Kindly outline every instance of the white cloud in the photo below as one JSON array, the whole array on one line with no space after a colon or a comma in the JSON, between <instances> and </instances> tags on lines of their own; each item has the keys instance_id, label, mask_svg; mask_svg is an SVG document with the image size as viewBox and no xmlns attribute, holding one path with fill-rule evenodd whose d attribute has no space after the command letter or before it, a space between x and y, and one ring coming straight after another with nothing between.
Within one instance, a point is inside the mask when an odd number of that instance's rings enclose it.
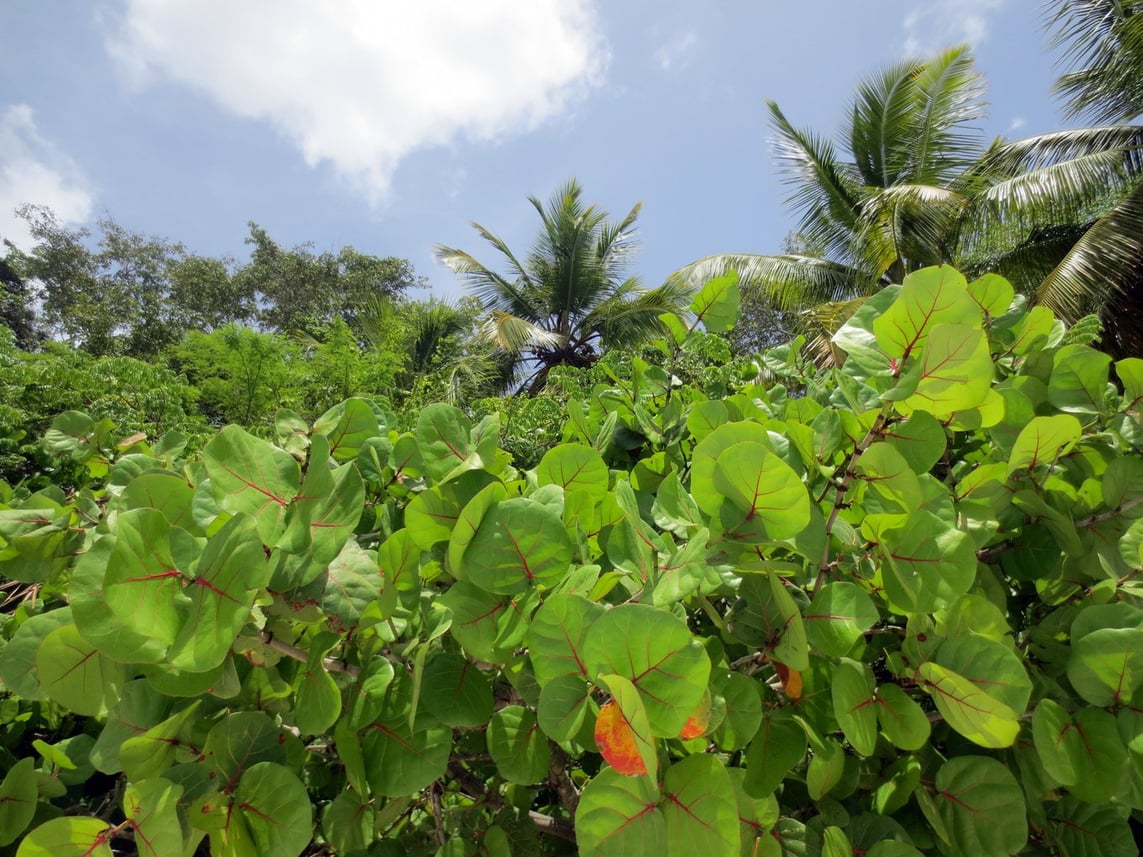
<instances>
[{"instance_id":1,"label":"white cloud","mask_svg":"<svg viewBox=\"0 0 1143 857\"><path fill-rule=\"evenodd\" d=\"M990 17L1004 5L1005 0L926 0L923 5L910 12L902 22L905 32L904 53L908 56L921 56L930 54L955 44L967 43L975 47L986 41L990 33Z\"/></svg>"},{"instance_id":2,"label":"white cloud","mask_svg":"<svg viewBox=\"0 0 1143 857\"><path fill-rule=\"evenodd\" d=\"M1009 133L1017 131L1023 128L1026 124L1026 118L1018 116L1012 119L1007 130Z\"/></svg>"},{"instance_id":3,"label":"white cloud","mask_svg":"<svg viewBox=\"0 0 1143 857\"><path fill-rule=\"evenodd\" d=\"M687 31L660 47L655 53L655 59L662 70L666 72L676 68L684 68L691 63L697 42L697 37L694 31Z\"/></svg>"},{"instance_id":4,"label":"white cloud","mask_svg":"<svg viewBox=\"0 0 1143 857\"><path fill-rule=\"evenodd\" d=\"M32 242L26 223L14 214L18 206L28 203L50 207L61 222L82 222L90 216L94 198L79 167L37 130L32 108L25 104L8 105L0 115L0 238L28 250Z\"/></svg>"},{"instance_id":5,"label":"white cloud","mask_svg":"<svg viewBox=\"0 0 1143 857\"><path fill-rule=\"evenodd\" d=\"M106 46L139 85L164 78L192 87L236 115L270 122L296 144L310 166L326 161L374 200L384 194L401 159L419 147L448 144L458 138L485 141L529 130L562 113L602 80L608 56L589 0L482 0L476 3L435 0L397 3L360 0L316 3L308 0L199 0L124 0L123 15L112 25Z\"/></svg>"}]
</instances>

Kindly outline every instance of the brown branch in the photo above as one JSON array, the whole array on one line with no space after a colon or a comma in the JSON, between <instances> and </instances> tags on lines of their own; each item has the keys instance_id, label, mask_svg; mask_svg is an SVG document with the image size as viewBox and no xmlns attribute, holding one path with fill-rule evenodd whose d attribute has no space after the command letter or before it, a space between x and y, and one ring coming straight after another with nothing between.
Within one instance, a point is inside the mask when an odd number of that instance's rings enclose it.
<instances>
[{"instance_id":1,"label":"brown branch","mask_svg":"<svg viewBox=\"0 0 1143 857\"><path fill-rule=\"evenodd\" d=\"M578 806L579 798L579 793L568 772L570 758L557 743L549 739L550 758L549 773L549 780L558 793L562 804L570 817L574 820Z\"/></svg>"},{"instance_id":2,"label":"brown branch","mask_svg":"<svg viewBox=\"0 0 1143 857\"><path fill-rule=\"evenodd\" d=\"M309 653L304 650L277 638L271 632L264 630L260 634L259 639L266 647L285 656L303 663L309 663ZM360 674L357 667L335 658L324 658L323 667L329 672L345 674L355 678Z\"/></svg>"},{"instance_id":3,"label":"brown branch","mask_svg":"<svg viewBox=\"0 0 1143 857\"><path fill-rule=\"evenodd\" d=\"M503 807L505 803L503 798L498 794L488 791L482 782L457 761L449 761L446 773L459 787L463 794L494 811ZM576 842L574 824L545 814L530 810L528 814L530 818L540 832L571 842Z\"/></svg>"}]
</instances>

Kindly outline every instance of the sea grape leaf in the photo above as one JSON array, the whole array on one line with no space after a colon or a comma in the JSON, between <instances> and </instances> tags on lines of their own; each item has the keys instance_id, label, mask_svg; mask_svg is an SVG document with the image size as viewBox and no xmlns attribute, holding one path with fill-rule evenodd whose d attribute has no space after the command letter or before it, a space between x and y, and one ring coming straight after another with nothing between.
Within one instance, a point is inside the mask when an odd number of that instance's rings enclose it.
<instances>
[{"instance_id":1,"label":"sea grape leaf","mask_svg":"<svg viewBox=\"0 0 1143 857\"><path fill-rule=\"evenodd\" d=\"M269 583L269 568L253 519L245 515L236 515L208 540L193 578L189 580L190 600L187 617L171 647L169 662L174 667L192 672L206 672L223 661L239 632L248 619L256 592Z\"/></svg>"},{"instance_id":2,"label":"sea grape leaf","mask_svg":"<svg viewBox=\"0 0 1143 857\"><path fill-rule=\"evenodd\" d=\"M571 543L559 514L547 506L528 498L514 498L496 504L487 511L463 554L463 577L487 591L499 594L512 594L533 586L552 586L566 574L572 559Z\"/></svg>"},{"instance_id":3,"label":"sea grape leaf","mask_svg":"<svg viewBox=\"0 0 1143 857\"><path fill-rule=\"evenodd\" d=\"M870 488L888 500L894 502L900 510L906 512L920 508L923 502L922 490L917 475L903 456L891 445L885 442L875 442L868 447L857 460L855 467L859 477L867 482Z\"/></svg>"},{"instance_id":4,"label":"sea grape leaf","mask_svg":"<svg viewBox=\"0 0 1143 857\"><path fill-rule=\"evenodd\" d=\"M918 669L919 682L923 689L930 694L947 723L962 735L980 746L991 748L1001 748L1013 745L1020 729L1017 713L1013 709L972 682L937 663L925 662Z\"/></svg>"},{"instance_id":5,"label":"sea grape leaf","mask_svg":"<svg viewBox=\"0 0 1143 857\"><path fill-rule=\"evenodd\" d=\"M120 498L120 506L125 510L150 507L158 510L172 526L178 526L195 535L203 535L194 519L192 511L194 488L179 474L162 470L152 470L139 475L128 483Z\"/></svg>"},{"instance_id":6,"label":"sea grape leaf","mask_svg":"<svg viewBox=\"0 0 1143 857\"><path fill-rule=\"evenodd\" d=\"M239 427L231 425L221 430L203 449L203 460L214 496L222 510L234 514L244 513L253 517L262 542L274 545L284 526L286 509L300 488L300 468L293 456L265 441L252 436Z\"/></svg>"},{"instance_id":7,"label":"sea grape leaf","mask_svg":"<svg viewBox=\"0 0 1143 857\"><path fill-rule=\"evenodd\" d=\"M1033 471L1042 465L1050 465L1062 454L1068 451L1082 436L1082 426L1077 418L1069 414L1059 414L1052 416L1036 416L1021 430L1011 451L1008 462L1008 475L1024 467Z\"/></svg>"},{"instance_id":8,"label":"sea grape leaf","mask_svg":"<svg viewBox=\"0 0 1143 857\"><path fill-rule=\"evenodd\" d=\"M594 622L605 612L603 607L581 596L568 594L557 594L549 597L532 618L528 632L529 655L537 681L542 686L560 675L576 674L586 679L595 678L587 673L583 651L588 633Z\"/></svg>"},{"instance_id":9,"label":"sea grape leaf","mask_svg":"<svg viewBox=\"0 0 1143 857\"><path fill-rule=\"evenodd\" d=\"M528 628L527 618L536 601L534 590L523 596L496 596L462 580L452 586L441 598L441 603L454 613L450 633L474 658L491 663L504 663L511 659L514 651L523 641Z\"/></svg>"},{"instance_id":10,"label":"sea grape leaf","mask_svg":"<svg viewBox=\"0 0 1143 857\"><path fill-rule=\"evenodd\" d=\"M176 567L170 551L169 538L170 524L160 511L150 508L141 508L119 514L113 548L107 561L103 589L106 606L125 627L137 634L152 638L167 648L174 640L181 622L180 607L184 611L190 600L182 591L183 575Z\"/></svg>"},{"instance_id":11,"label":"sea grape leaf","mask_svg":"<svg viewBox=\"0 0 1143 857\"><path fill-rule=\"evenodd\" d=\"M627 777L612 768L604 768L584 787L576 815L576 835L580 853L610 857L629 857L634 854L666 854L668 849L667 821L658 809L660 793L656 782L649 777Z\"/></svg>"},{"instance_id":12,"label":"sea grape leaf","mask_svg":"<svg viewBox=\"0 0 1143 857\"><path fill-rule=\"evenodd\" d=\"M877 741L877 707L874 697L874 680L867 665L843 657L831 672L831 691L835 716L847 740L860 755L869 756L873 754Z\"/></svg>"},{"instance_id":13,"label":"sea grape leaf","mask_svg":"<svg viewBox=\"0 0 1143 857\"><path fill-rule=\"evenodd\" d=\"M336 634L326 633L322 642L311 642L309 657L305 667L301 670L295 698L295 724L302 735L320 735L330 729L340 716L342 707L341 691L323 664L325 652L341 638Z\"/></svg>"},{"instance_id":14,"label":"sea grape leaf","mask_svg":"<svg viewBox=\"0 0 1143 857\"><path fill-rule=\"evenodd\" d=\"M723 452L738 443L749 442L769 445L767 430L759 423L744 421L730 423L720 426L697 444L692 454L691 465L690 494L700 509L709 516L716 515L725 499L714 483L717 460Z\"/></svg>"},{"instance_id":15,"label":"sea grape leaf","mask_svg":"<svg viewBox=\"0 0 1143 857\"><path fill-rule=\"evenodd\" d=\"M537 722L546 735L559 742L570 741L579 734L592 708L590 685L579 675L565 674L551 679L541 689L537 706Z\"/></svg>"},{"instance_id":16,"label":"sea grape leaf","mask_svg":"<svg viewBox=\"0 0 1143 857\"><path fill-rule=\"evenodd\" d=\"M713 701L709 691L704 693L703 697L688 717L678 737L684 740L689 740L703 736L708 732L711 723L713 710Z\"/></svg>"},{"instance_id":17,"label":"sea grape leaf","mask_svg":"<svg viewBox=\"0 0 1143 857\"><path fill-rule=\"evenodd\" d=\"M1014 777L1003 764L992 758L977 756L957 756L945 762L937 772L933 802L956 853L978 855L982 857L1005 857L1016 854L1024 848L1027 840L1027 811L1022 790Z\"/></svg>"},{"instance_id":18,"label":"sea grape leaf","mask_svg":"<svg viewBox=\"0 0 1143 857\"><path fill-rule=\"evenodd\" d=\"M416 442L426 471L434 481L440 482L448 475L469 462L469 458L475 451L470 438L472 427L471 421L457 408L443 403L433 403L424 408L419 415L415 432Z\"/></svg>"},{"instance_id":19,"label":"sea grape leaf","mask_svg":"<svg viewBox=\"0 0 1143 857\"><path fill-rule=\"evenodd\" d=\"M323 436L328 442L328 454L340 462L350 462L357 458L367 440L378 435L380 428L377 415L367 401L360 398L350 398L330 408L315 421L313 427L313 436Z\"/></svg>"},{"instance_id":20,"label":"sea grape leaf","mask_svg":"<svg viewBox=\"0 0 1143 857\"><path fill-rule=\"evenodd\" d=\"M682 621L667 612L639 604L626 604L611 608L595 621L583 647L584 663L589 677L617 674L632 682L642 697L653 733L661 738L678 735L687 718L706 690L710 671L710 662L705 650Z\"/></svg>"},{"instance_id":21,"label":"sea grape leaf","mask_svg":"<svg viewBox=\"0 0 1143 857\"><path fill-rule=\"evenodd\" d=\"M274 762L280 765L287 760L282 731L266 713L259 711L240 711L230 714L216 724L207 735L203 750L204 761L212 769L217 772L224 782L233 784L253 765L259 762Z\"/></svg>"},{"instance_id":22,"label":"sea grape leaf","mask_svg":"<svg viewBox=\"0 0 1143 857\"><path fill-rule=\"evenodd\" d=\"M599 453L591 447L582 444L564 443L554 447L546 453L537 467L536 473L539 486L552 484L559 485L567 492L582 491L596 500L601 500L608 492L609 474L607 467Z\"/></svg>"},{"instance_id":23,"label":"sea grape leaf","mask_svg":"<svg viewBox=\"0 0 1143 857\"><path fill-rule=\"evenodd\" d=\"M1009 647L981 636L960 636L944 641L937 650L934 661L974 683L981 689L1019 714L1025 712L1032 689L1032 683L1020 659Z\"/></svg>"},{"instance_id":24,"label":"sea grape leaf","mask_svg":"<svg viewBox=\"0 0 1143 857\"><path fill-rule=\"evenodd\" d=\"M728 627L733 637L749 645L758 647L772 658L793 670L802 671L809 668L808 642L801 612L779 576L773 573L762 575L752 575L744 579L739 588L740 602Z\"/></svg>"},{"instance_id":25,"label":"sea grape leaf","mask_svg":"<svg viewBox=\"0 0 1143 857\"><path fill-rule=\"evenodd\" d=\"M260 762L251 766L239 780L232 804L235 814L240 815L249 832L256 854L277 855L284 857L298 857L311 841L313 830L312 805L305 787L295 774L282 765L271 762ZM212 830L212 844L216 835Z\"/></svg>"},{"instance_id":26,"label":"sea grape leaf","mask_svg":"<svg viewBox=\"0 0 1143 857\"><path fill-rule=\"evenodd\" d=\"M1130 756L1120 737L1115 716L1101 709L1083 708L1071 714L1052 699L1044 699L1038 704L1032 720L1033 740L1041 762L1049 775L1079 799L1094 804L1106 803L1120 792Z\"/></svg>"},{"instance_id":27,"label":"sea grape leaf","mask_svg":"<svg viewBox=\"0 0 1143 857\"><path fill-rule=\"evenodd\" d=\"M134 680L126 684L118 701L110 710L105 723L90 753L90 758L95 769L108 774L117 773L123 769L119 757L119 748L127 739L146 732L168 716L171 702L154 690L147 680Z\"/></svg>"},{"instance_id":28,"label":"sea grape leaf","mask_svg":"<svg viewBox=\"0 0 1143 857\"><path fill-rule=\"evenodd\" d=\"M1057 409L1066 413L1099 414L1106 411L1109 368L1112 358L1108 355L1083 344L1073 344L1061 347L1053 356L1053 368L1048 384L1048 402Z\"/></svg>"},{"instance_id":29,"label":"sea grape leaf","mask_svg":"<svg viewBox=\"0 0 1143 857\"><path fill-rule=\"evenodd\" d=\"M969 293L964 276L948 265L921 269L906 276L895 299L884 312L874 319L872 328L879 346L889 357L902 358L922 351L932 330L939 324L953 324L980 327L980 308Z\"/></svg>"},{"instance_id":30,"label":"sea grape leaf","mask_svg":"<svg viewBox=\"0 0 1143 857\"><path fill-rule=\"evenodd\" d=\"M806 786L811 798L819 801L839 783L844 772L845 762L845 753L841 744L830 737L815 742L811 740L813 751L806 773Z\"/></svg>"},{"instance_id":31,"label":"sea grape leaf","mask_svg":"<svg viewBox=\"0 0 1143 857\"><path fill-rule=\"evenodd\" d=\"M900 383L902 390L911 390L910 394L899 404L899 410L906 414L919 410L926 411L938 419L946 419L956 412L978 407L987 399L995 371L990 353L987 337L980 329L961 324L938 324L930 330L926 346L919 361L910 361Z\"/></svg>"},{"instance_id":32,"label":"sea grape leaf","mask_svg":"<svg viewBox=\"0 0 1143 857\"><path fill-rule=\"evenodd\" d=\"M37 809L38 789L34 758L26 756L15 763L7 772L0 786L0 846L5 846L16 840L33 820Z\"/></svg>"},{"instance_id":33,"label":"sea grape leaf","mask_svg":"<svg viewBox=\"0 0 1143 857\"><path fill-rule=\"evenodd\" d=\"M387 797L397 797L414 794L445 774L452 743L451 729L435 726L416 731L410 730L405 718L398 720L372 723L362 740L362 748L369 786L375 794Z\"/></svg>"},{"instance_id":34,"label":"sea grape leaf","mask_svg":"<svg viewBox=\"0 0 1143 857\"><path fill-rule=\"evenodd\" d=\"M701 512L691 496L682 485L677 473L673 472L660 483L652 509L652 518L658 526L680 537L685 537L692 531L702 526Z\"/></svg>"},{"instance_id":35,"label":"sea grape leaf","mask_svg":"<svg viewBox=\"0 0 1143 857\"><path fill-rule=\"evenodd\" d=\"M41 690L46 697L78 714L90 717L101 715L117 701L126 677L126 671L123 665L105 656L82 637L74 624L68 624L51 631L43 640L36 654L36 664Z\"/></svg>"},{"instance_id":36,"label":"sea grape leaf","mask_svg":"<svg viewBox=\"0 0 1143 857\"><path fill-rule=\"evenodd\" d=\"M18 857L115 857L109 843L111 839L111 826L100 818L71 816L52 819L33 829L21 843L17 852Z\"/></svg>"},{"instance_id":37,"label":"sea grape leaf","mask_svg":"<svg viewBox=\"0 0 1143 857\"><path fill-rule=\"evenodd\" d=\"M124 740L118 748L119 764L130 781L139 782L160 774L169 768L175 759L176 751L182 742L187 725L199 707L198 700L144 731Z\"/></svg>"},{"instance_id":38,"label":"sea grape leaf","mask_svg":"<svg viewBox=\"0 0 1143 857\"><path fill-rule=\"evenodd\" d=\"M760 683L740 673L731 672L716 695L721 698L724 715L713 734L713 740L722 750L733 750L745 747L757 732L762 720L761 689Z\"/></svg>"},{"instance_id":39,"label":"sea grape leaf","mask_svg":"<svg viewBox=\"0 0 1143 857\"><path fill-rule=\"evenodd\" d=\"M763 715L761 724L747 750L746 757L746 776L743 783L747 793L754 797L764 797L772 793L782 781L790 770L802 760L806 753L807 743L805 731L791 716L768 712Z\"/></svg>"},{"instance_id":40,"label":"sea grape leaf","mask_svg":"<svg viewBox=\"0 0 1143 857\"><path fill-rule=\"evenodd\" d=\"M464 555L477 533L486 514L500 502L507 498L507 491L502 483L495 482L486 486L475 494L464 506L449 538L448 555L449 570L462 581L467 578L464 562Z\"/></svg>"},{"instance_id":41,"label":"sea grape leaf","mask_svg":"<svg viewBox=\"0 0 1143 857\"><path fill-rule=\"evenodd\" d=\"M1106 805L1102 806L1085 803L1070 797L1066 797L1059 801L1053 812L1049 828L1052 842L1059 850L1062 857L1134 857L1140 852L1132 829L1120 808Z\"/></svg>"},{"instance_id":42,"label":"sea grape leaf","mask_svg":"<svg viewBox=\"0 0 1143 857\"><path fill-rule=\"evenodd\" d=\"M815 592L803 618L808 643L813 648L829 656L842 657L849 653L853 646L880 618L879 612L868 595L855 584L847 581L840 581L827 584Z\"/></svg>"},{"instance_id":43,"label":"sea grape leaf","mask_svg":"<svg viewBox=\"0 0 1143 857\"><path fill-rule=\"evenodd\" d=\"M548 778L550 754L546 736L539 729L534 712L522 706L514 705L500 709L491 716L486 734L487 747L500 775L509 782L526 785L542 782Z\"/></svg>"},{"instance_id":44,"label":"sea grape leaf","mask_svg":"<svg viewBox=\"0 0 1143 857\"><path fill-rule=\"evenodd\" d=\"M655 742L642 700L632 684L622 676L599 676L599 682L612 693L612 698L599 709L593 731L593 740L603 758L617 771L627 776L645 775L654 780L658 780L658 760Z\"/></svg>"},{"instance_id":45,"label":"sea grape leaf","mask_svg":"<svg viewBox=\"0 0 1143 857\"><path fill-rule=\"evenodd\" d=\"M481 671L469 661L456 654L440 653L433 657L425 667L420 700L424 708L441 722L451 726L474 727L488 723L493 711L493 696L491 687Z\"/></svg>"},{"instance_id":46,"label":"sea grape leaf","mask_svg":"<svg viewBox=\"0 0 1143 857\"><path fill-rule=\"evenodd\" d=\"M881 729L890 743L902 750L911 751L920 749L929 740L931 725L925 712L915 700L909 696L896 684L883 684L876 689L877 714Z\"/></svg>"},{"instance_id":47,"label":"sea grape leaf","mask_svg":"<svg viewBox=\"0 0 1143 857\"><path fill-rule=\"evenodd\" d=\"M878 550L888 560L882 567L886 592L894 605L906 613L926 613L948 604L969 590L976 576L976 553L970 537L928 511L919 511L909 515L906 525L888 528L873 535L878 541Z\"/></svg>"},{"instance_id":48,"label":"sea grape leaf","mask_svg":"<svg viewBox=\"0 0 1143 857\"><path fill-rule=\"evenodd\" d=\"M967 289L970 296L984 314L995 318L1004 314L1011 304L1015 293L1012 285L1006 278L994 273L988 273L968 283Z\"/></svg>"},{"instance_id":49,"label":"sea grape leaf","mask_svg":"<svg viewBox=\"0 0 1143 857\"><path fill-rule=\"evenodd\" d=\"M0 651L0 680L9 691L26 700L33 701L43 698L37 665L37 654L44 639L56 630L72 623L72 608L64 607L31 616L22 623L8 642Z\"/></svg>"},{"instance_id":50,"label":"sea grape leaf","mask_svg":"<svg viewBox=\"0 0 1143 857\"><path fill-rule=\"evenodd\" d=\"M1083 635L1077 639L1073 636L1073 643L1067 665L1068 679L1082 698L1092 705L1104 707L1132 702L1143 683L1143 630L1136 628L1102 628Z\"/></svg>"},{"instance_id":51,"label":"sea grape leaf","mask_svg":"<svg viewBox=\"0 0 1143 857\"><path fill-rule=\"evenodd\" d=\"M690 305L690 311L696 316L696 322L701 322L709 333L723 333L730 329L737 321L739 310L739 297L738 274L735 270L726 274L712 279L705 284L694 297Z\"/></svg>"},{"instance_id":52,"label":"sea grape leaf","mask_svg":"<svg viewBox=\"0 0 1143 857\"><path fill-rule=\"evenodd\" d=\"M739 853L740 839L738 824L737 801L725 766L717 757L705 754L696 754L687 757L668 768L663 779L663 795L659 805L665 820L669 855L723 855L734 857Z\"/></svg>"},{"instance_id":53,"label":"sea grape leaf","mask_svg":"<svg viewBox=\"0 0 1143 857\"><path fill-rule=\"evenodd\" d=\"M371 804L352 788L340 793L325 809L322 814L322 831L330 846L338 853L364 852L373 839L375 813Z\"/></svg>"},{"instance_id":54,"label":"sea grape leaf","mask_svg":"<svg viewBox=\"0 0 1143 857\"><path fill-rule=\"evenodd\" d=\"M804 484L791 467L763 444L747 441L732 445L718 454L713 475L713 484L716 491L739 512L731 518L735 525L727 528L730 532L754 535L761 525L761 538L776 539L789 538L801 532L810 521L810 500Z\"/></svg>"},{"instance_id":55,"label":"sea grape leaf","mask_svg":"<svg viewBox=\"0 0 1143 857\"><path fill-rule=\"evenodd\" d=\"M138 857L167 857L183 850L184 843L182 827L178 815L178 803L183 791L182 786L161 778L130 784L125 789L123 801L124 810L134 832Z\"/></svg>"}]
</instances>

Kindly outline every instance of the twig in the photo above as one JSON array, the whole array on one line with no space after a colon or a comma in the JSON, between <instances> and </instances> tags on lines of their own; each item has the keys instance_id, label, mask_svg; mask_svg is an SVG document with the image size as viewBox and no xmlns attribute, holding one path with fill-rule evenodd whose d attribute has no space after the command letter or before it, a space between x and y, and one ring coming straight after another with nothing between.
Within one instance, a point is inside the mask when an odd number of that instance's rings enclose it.
<instances>
[{"instance_id":1,"label":"twig","mask_svg":"<svg viewBox=\"0 0 1143 857\"><path fill-rule=\"evenodd\" d=\"M549 773L549 780L555 788L565 809L574 821L578 806L579 794L568 772L570 758L557 743L549 739L550 758Z\"/></svg>"},{"instance_id":2,"label":"twig","mask_svg":"<svg viewBox=\"0 0 1143 857\"><path fill-rule=\"evenodd\" d=\"M259 638L266 647L288 657L303 663L309 663L309 653L295 646L277 638L270 631L262 630ZM358 668L339 659L326 657L323 661L323 667L329 672L341 673L356 678L359 674Z\"/></svg>"}]
</instances>

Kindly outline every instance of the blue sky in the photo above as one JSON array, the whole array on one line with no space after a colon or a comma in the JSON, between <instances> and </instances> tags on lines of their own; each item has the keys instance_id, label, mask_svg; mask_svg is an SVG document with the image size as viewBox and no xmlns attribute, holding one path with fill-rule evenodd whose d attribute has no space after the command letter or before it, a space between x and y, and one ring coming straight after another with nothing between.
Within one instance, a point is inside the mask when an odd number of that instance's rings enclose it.
<instances>
[{"instance_id":1,"label":"blue sky","mask_svg":"<svg viewBox=\"0 0 1143 857\"><path fill-rule=\"evenodd\" d=\"M706 0L702 3L673 0L419 0L412 2L281 0L11 0L0 4L5 53L0 78L0 237L25 245L28 237L11 211L23 201L47 205L74 226L108 215L129 229L179 240L196 253L246 259L247 221L256 221L284 246L311 241L318 251L352 245L362 252L407 257L441 297L462 294L460 283L431 257L434 242L459 246L491 265L496 261L468 224L477 220L522 252L533 238L536 218L525 197L548 198L568 177L578 177L588 198L618 217L643 201L636 271L651 286L696 257L724 251L776 252L794 223L770 151L763 99L774 98L794 125L833 133L859 78L893 61L968 41L988 82L990 117L982 133L1018 137L1064 126L1048 91L1055 76L1038 0Z\"/></svg>"}]
</instances>

